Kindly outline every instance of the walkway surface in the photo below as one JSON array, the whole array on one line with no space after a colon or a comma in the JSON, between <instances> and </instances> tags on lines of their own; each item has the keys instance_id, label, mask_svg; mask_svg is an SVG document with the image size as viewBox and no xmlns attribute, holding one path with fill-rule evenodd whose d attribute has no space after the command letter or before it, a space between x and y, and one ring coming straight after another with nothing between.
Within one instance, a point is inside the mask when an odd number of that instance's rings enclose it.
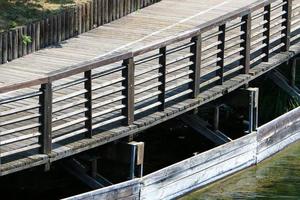
<instances>
[{"instance_id":1,"label":"walkway surface","mask_svg":"<svg viewBox=\"0 0 300 200\"><path fill-rule=\"evenodd\" d=\"M156 41L164 39L192 29L213 20L224 17L227 14L244 7L253 5L257 0L190 0L163 0L163 1L138 11L120 19L68 40L60 45L47 48L0 66L1 73L0 76L0 87L8 86L44 77L49 73L85 61L123 50L136 49L151 44Z\"/></svg>"}]
</instances>

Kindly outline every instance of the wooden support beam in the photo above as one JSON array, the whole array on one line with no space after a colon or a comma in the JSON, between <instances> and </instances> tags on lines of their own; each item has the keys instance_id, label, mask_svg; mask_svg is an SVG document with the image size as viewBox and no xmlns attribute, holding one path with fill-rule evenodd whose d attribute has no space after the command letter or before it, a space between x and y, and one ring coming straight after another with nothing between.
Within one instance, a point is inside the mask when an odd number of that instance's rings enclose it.
<instances>
[{"instance_id":1,"label":"wooden support beam","mask_svg":"<svg viewBox=\"0 0 300 200\"><path fill-rule=\"evenodd\" d=\"M40 116L39 120L40 124L39 131L41 134L39 137L39 144L41 145L40 149L40 153L43 154L50 154L52 149L52 94L52 84L50 83L44 83L46 84L42 84L40 89L42 93L39 98L40 107L39 112L41 116Z\"/></svg>"},{"instance_id":2,"label":"wooden support beam","mask_svg":"<svg viewBox=\"0 0 300 200\"><path fill-rule=\"evenodd\" d=\"M81 163L74 159L68 159L70 160L65 160L62 164L63 168L71 174L77 178L81 181L88 186L93 189L98 189L104 187L104 185L103 185L95 179L87 174L87 170L85 168Z\"/></svg>"},{"instance_id":3,"label":"wooden support beam","mask_svg":"<svg viewBox=\"0 0 300 200\"><path fill-rule=\"evenodd\" d=\"M300 95L297 91L297 90L290 86L287 79L279 72L276 70L271 71L273 72L268 73L268 77L278 86L282 89L288 94L292 97L296 98L299 102L300 100Z\"/></svg>"},{"instance_id":4,"label":"wooden support beam","mask_svg":"<svg viewBox=\"0 0 300 200\"><path fill-rule=\"evenodd\" d=\"M201 50L202 46L201 41L202 43L201 34L199 34L199 35L192 38L191 41L193 44L190 49L190 51L193 55L192 57L191 55L190 61L194 63L190 66L190 70L194 71L193 72L193 73L189 75L189 78L193 80L192 81L190 84L190 89L192 89L191 98L197 98L199 94L200 90L200 85L201 67Z\"/></svg>"},{"instance_id":5,"label":"wooden support beam","mask_svg":"<svg viewBox=\"0 0 300 200\"><path fill-rule=\"evenodd\" d=\"M192 128L200 134L210 140L217 145L220 145L228 142L232 140L231 139L220 131L213 131L208 128L207 129L207 124L204 120L200 118L196 115L186 115L186 114L181 116L181 120L186 124Z\"/></svg>"},{"instance_id":6,"label":"wooden support beam","mask_svg":"<svg viewBox=\"0 0 300 200\"><path fill-rule=\"evenodd\" d=\"M122 115L126 117L124 121L123 122L124 125L132 125L134 120L134 63L133 58L128 58L123 61L123 66L127 67L123 70L122 71L122 75L125 79L123 82L123 86L126 88L122 91L122 95L126 96L125 97L122 101L122 104L126 106L122 110Z\"/></svg>"}]
</instances>

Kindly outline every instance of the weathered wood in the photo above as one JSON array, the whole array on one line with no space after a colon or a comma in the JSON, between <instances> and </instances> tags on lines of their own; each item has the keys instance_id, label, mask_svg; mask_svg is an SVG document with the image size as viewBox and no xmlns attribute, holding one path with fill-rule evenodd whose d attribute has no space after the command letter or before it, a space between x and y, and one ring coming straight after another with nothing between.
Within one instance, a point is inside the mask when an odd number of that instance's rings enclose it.
<instances>
[{"instance_id":1,"label":"weathered wood","mask_svg":"<svg viewBox=\"0 0 300 200\"><path fill-rule=\"evenodd\" d=\"M185 115L181 117L181 120L189 126L195 130L200 134L204 136L210 140L214 143L218 145L223 144L230 141L230 139L226 136L225 136L220 132L215 132L208 129L205 125L206 123L196 115Z\"/></svg>"},{"instance_id":2,"label":"weathered wood","mask_svg":"<svg viewBox=\"0 0 300 200\"><path fill-rule=\"evenodd\" d=\"M143 186L141 189L141 199L162 199L166 198L170 199L202 185L207 184L213 181L218 177L223 177L237 170L241 169L240 166L246 167L255 163L255 155L256 151L255 134L251 134L223 145L180 162L148 175L143 178ZM234 162L236 166L232 165Z\"/></svg>"},{"instance_id":3,"label":"weathered wood","mask_svg":"<svg viewBox=\"0 0 300 200\"><path fill-rule=\"evenodd\" d=\"M127 67L123 70L122 71L122 75L125 79L125 81L123 81L123 85L125 88L122 92L126 99L122 100L122 104L126 106L124 107L126 108L122 109L122 115L126 117L126 119L123 124L130 125L133 123L134 119L134 63L133 58L130 58L125 60L124 59L123 66Z\"/></svg>"},{"instance_id":4,"label":"weathered wood","mask_svg":"<svg viewBox=\"0 0 300 200\"><path fill-rule=\"evenodd\" d=\"M251 41L251 14L246 14L248 15L243 16L241 21L245 23L241 26L241 32L242 30L245 34L244 33L241 37L241 39L245 41L241 44L241 47L243 47L243 51L241 51L241 55L244 57L241 60L241 65L244 66L243 72L244 74L248 74L249 73L250 65L250 59Z\"/></svg>"},{"instance_id":5,"label":"weathered wood","mask_svg":"<svg viewBox=\"0 0 300 200\"><path fill-rule=\"evenodd\" d=\"M192 38L191 41L191 42L195 44L192 45L190 50L193 55L193 56L190 57L190 61L194 63L191 65L190 66L190 70L194 71L189 76L192 80L189 87L193 92L191 95L192 98L197 98L199 94L200 90L200 85L201 67L201 59L202 41L201 34L199 34L199 35Z\"/></svg>"},{"instance_id":6,"label":"weathered wood","mask_svg":"<svg viewBox=\"0 0 300 200\"><path fill-rule=\"evenodd\" d=\"M275 71L274 71L270 73L269 72L268 76L275 84L285 91L292 97L297 99L300 100L300 95L295 89L290 86L288 82L282 74L279 73L281 72Z\"/></svg>"},{"instance_id":7,"label":"weathered wood","mask_svg":"<svg viewBox=\"0 0 300 200\"><path fill-rule=\"evenodd\" d=\"M66 161L65 160L62 166L71 174L80 180L85 184L91 188L92 189L96 189L101 188L104 186L95 179L86 174L85 169L81 167L83 166L76 160L74 159L70 159Z\"/></svg>"},{"instance_id":8,"label":"weathered wood","mask_svg":"<svg viewBox=\"0 0 300 200\"><path fill-rule=\"evenodd\" d=\"M67 198L64 200L70 200L87 199L91 198L100 199L114 200L115 199L138 199L139 195L140 187L140 183L138 179L134 179L129 181L103 188L96 190L91 193L80 194L76 196Z\"/></svg>"},{"instance_id":9,"label":"weathered wood","mask_svg":"<svg viewBox=\"0 0 300 200\"><path fill-rule=\"evenodd\" d=\"M50 83L45 83L47 84L42 84L41 87L42 94L40 97L39 104L40 102L40 108L39 112L41 116L39 120L41 125L39 131L42 134L39 138L39 143L41 146L40 153L44 154L48 154L51 152L52 148L52 84Z\"/></svg>"}]
</instances>

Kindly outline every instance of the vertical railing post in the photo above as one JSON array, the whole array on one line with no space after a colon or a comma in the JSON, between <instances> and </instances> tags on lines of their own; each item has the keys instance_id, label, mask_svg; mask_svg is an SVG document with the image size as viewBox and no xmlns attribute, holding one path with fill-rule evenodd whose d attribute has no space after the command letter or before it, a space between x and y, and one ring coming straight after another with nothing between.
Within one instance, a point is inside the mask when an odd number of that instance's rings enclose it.
<instances>
[{"instance_id":1,"label":"vertical railing post","mask_svg":"<svg viewBox=\"0 0 300 200\"><path fill-rule=\"evenodd\" d=\"M251 41L251 13L248 14L242 17L242 22L244 22L245 23L241 25L241 31L245 32L244 33L241 37L241 39L244 41L241 43L241 47L243 47L243 51L242 49L241 54L243 57L241 60L241 65L244 66L242 73L247 74L249 73L250 65L250 59Z\"/></svg>"},{"instance_id":2,"label":"vertical railing post","mask_svg":"<svg viewBox=\"0 0 300 200\"><path fill-rule=\"evenodd\" d=\"M87 130L86 134L84 135L88 138L92 138L92 101L92 74L91 70L84 72L84 78L86 79L84 83L84 87L86 91L85 95L84 96L86 100L85 107L86 108L85 115L86 119L85 123L85 127Z\"/></svg>"},{"instance_id":3,"label":"vertical railing post","mask_svg":"<svg viewBox=\"0 0 300 200\"><path fill-rule=\"evenodd\" d=\"M190 74L189 77L192 81L191 83L190 81L190 86L189 88L193 91L191 94L191 98L197 98L199 94L200 90L200 85L201 67L201 57L202 41L201 34L195 36L190 40L192 41L190 42L195 43L191 46L190 51L193 55L191 56L190 61L194 63L190 66L190 70L194 72Z\"/></svg>"},{"instance_id":4,"label":"vertical railing post","mask_svg":"<svg viewBox=\"0 0 300 200\"><path fill-rule=\"evenodd\" d=\"M282 30L282 34L284 34L284 36L281 41L284 45L281 49L281 51L289 51L290 43L290 37L291 23L292 5L292 0L285 0L283 1L287 3L284 5L283 6L283 11L285 11L285 13L282 17L286 20L281 24L286 28Z\"/></svg>"},{"instance_id":5,"label":"vertical railing post","mask_svg":"<svg viewBox=\"0 0 300 200\"><path fill-rule=\"evenodd\" d=\"M123 66L125 66L125 69L122 70L122 76L126 79L123 81L123 85L125 89L123 89L122 94L122 95L126 97L122 100L122 104L126 106L122 109L122 115L126 117L124 121L123 122L124 125L132 125L132 124L134 120L134 63L133 58L128 58L123 61Z\"/></svg>"},{"instance_id":6,"label":"vertical railing post","mask_svg":"<svg viewBox=\"0 0 300 200\"><path fill-rule=\"evenodd\" d=\"M267 29L263 32L263 36L266 38L263 40L263 44L265 44L265 46L262 50L262 53L265 54L265 55L262 60L264 62L268 62L269 60L269 51L270 35L270 29L271 13L271 5L269 4L264 7L264 11L266 12L263 17L264 21L268 21L263 26L264 29Z\"/></svg>"},{"instance_id":7,"label":"vertical railing post","mask_svg":"<svg viewBox=\"0 0 300 200\"><path fill-rule=\"evenodd\" d=\"M226 24L224 24L219 26L219 31L221 32L218 36L218 40L220 43L217 48L221 51L218 53L217 54L217 58L221 60L217 61L217 66L221 68L218 71L217 69L217 74L220 78L218 82L218 84L222 85L224 80L224 64L225 48L226 26Z\"/></svg>"},{"instance_id":8,"label":"vertical railing post","mask_svg":"<svg viewBox=\"0 0 300 200\"><path fill-rule=\"evenodd\" d=\"M158 70L161 75L159 78L160 86L159 84L158 90L161 92L158 97L158 101L162 103L161 104L158 108L160 111L164 111L165 107L165 99L166 77L166 47L163 47L159 49L159 55L160 53L159 62L160 67L159 70Z\"/></svg>"},{"instance_id":9,"label":"vertical railing post","mask_svg":"<svg viewBox=\"0 0 300 200\"><path fill-rule=\"evenodd\" d=\"M40 153L44 154L48 154L51 152L52 148L52 84L50 83L45 83L43 84L42 84L40 89L42 93L39 98L40 109L39 110L40 115L39 120L40 124L39 131L41 134L39 137L39 144L41 145L40 149Z\"/></svg>"}]
</instances>

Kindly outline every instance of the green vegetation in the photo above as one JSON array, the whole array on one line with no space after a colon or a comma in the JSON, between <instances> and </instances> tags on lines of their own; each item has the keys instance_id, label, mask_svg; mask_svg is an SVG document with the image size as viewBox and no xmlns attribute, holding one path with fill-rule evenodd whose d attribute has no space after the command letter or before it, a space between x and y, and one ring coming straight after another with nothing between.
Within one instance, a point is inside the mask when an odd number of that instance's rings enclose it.
<instances>
[{"instance_id":1,"label":"green vegetation","mask_svg":"<svg viewBox=\"0 0 300 200\"><path fill-rule=\"evenodd\" d=\"M52 14L59 12L67 7L73 6L78 3L85 2L88 0L12 0L14 1L6 0L0 0L0 31L7 30L14 28L18 26L26 24L33 21L38 20Z\"/></svg>"},{"instance_id":2,"label":"green vegetation","mask_svg":"<svg viewBox=\"0 0 300 200\"><path fill-rule=\"evenodd\" d=\"M22 36L22 41L24 45L30 44L32 41L32 40L31 36L25 35Z\"/></svg>"},{"instance_id":3,"label":"green vegetation","mask_svg":"<svg viewBox=\"0 0 300 200\"><path fill-rule=\"evenodd\" d=\"M260 91L260 109L259 113L260 118L260 122L263 123L267 122L293 109L299 106L300 106L300 102L296 98L291 96L284 91L275 84L270 79L266 77L262 82L261 84ZM289 67L285 65L283 65L280 69L280 73L287 75L289 72ZM296 74L296 84L299 88L300 80L300 76L299 69Z\"/></svg>"}]
</instances>

